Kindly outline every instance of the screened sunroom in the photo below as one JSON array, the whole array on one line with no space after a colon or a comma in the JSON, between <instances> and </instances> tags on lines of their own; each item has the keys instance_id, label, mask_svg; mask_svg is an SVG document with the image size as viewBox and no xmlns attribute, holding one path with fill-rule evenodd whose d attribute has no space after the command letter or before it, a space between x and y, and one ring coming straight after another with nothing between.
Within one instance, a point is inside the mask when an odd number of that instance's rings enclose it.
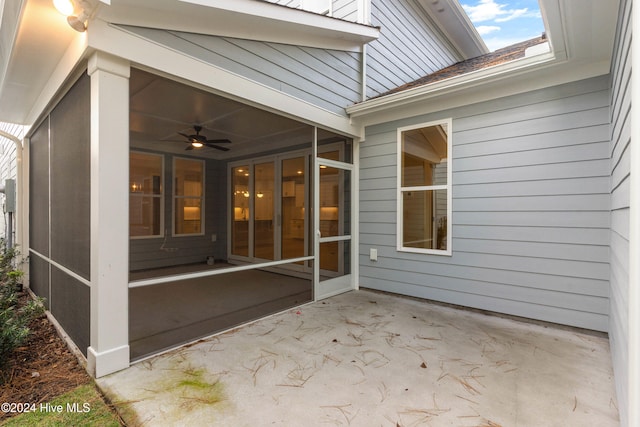
<instances>
[{"instance_id":1,"label":"screened sunroom","mask_svg":"<svg viewBox=\"0 0 640 427\"><path fill-rule=\"evenodd\" d=\"M129 337L132 361L152 354L312 300L351 289L353 192L352 143L350 138L150 73L132 68L130 80L129 232Z\"/></svg>"}]
</instances>

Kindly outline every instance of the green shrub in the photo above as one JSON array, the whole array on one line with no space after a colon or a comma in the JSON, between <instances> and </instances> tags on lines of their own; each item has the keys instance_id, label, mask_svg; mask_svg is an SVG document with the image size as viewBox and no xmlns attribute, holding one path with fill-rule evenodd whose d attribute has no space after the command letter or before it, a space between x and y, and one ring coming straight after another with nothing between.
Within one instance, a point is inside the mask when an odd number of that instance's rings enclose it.
<instances>
[{"instance_id":1,"label":"green shrub","mask_svg":"<svg viewBox=\"0 0 640 427\"><path fill-rule=\"evenodd\" d=\"M4 240L0 239L0 368L3 368L14 350L24 343L30 332L28 326L31 321L44 313L44 306L41 299L30 299L23 305L18 304L21 290L20 280L24 273L16 269L14 263L17 252L14 248L7 248Z\"/></svg>"}]
</instances>

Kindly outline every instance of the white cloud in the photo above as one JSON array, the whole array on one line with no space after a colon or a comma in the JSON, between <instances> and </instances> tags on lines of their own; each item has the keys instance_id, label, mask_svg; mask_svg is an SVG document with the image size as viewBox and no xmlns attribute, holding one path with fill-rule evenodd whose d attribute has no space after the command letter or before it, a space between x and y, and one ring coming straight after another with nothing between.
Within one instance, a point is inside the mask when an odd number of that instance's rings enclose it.
<instances>
[{"instance_id":1,"label":"white cloud","mask_svg":"<svg viewBox=\"0 0 640 427\"><path fill-rule=\"evenodd\" d=\"M473 23L490 21L501 22L505 22L522 17L540 17L540 11L531 11L527 8L519 9L507 9L508 4L502 4L498 3L494 0L480 0L478 4L475 6L463 4L463 8Z\"/></svg>"},{"instance_id":2,"label":"white cloud","mask_svg":"<svg viewBox=\"0 0 640 427\"><path fill-rule=\"evenodd\" d=\"M474 6L463 4L463 8L468 15L472 22L481 22L486 21L493 20L506 12L502 10L505 6L505 5L496 4L494 0L480 0L478 5Z\"/></svg>"},{"instance_id":3,"label":"white cloud","mask_svg":"<svg viewBox=\"0 0 640 427\"><path fill-rule=\"evenodd\" d=\"M510 14L501 18L496 18L495 21L498 22L505 22L509 21L513 19L530 17L541 18L541 15L539 11L530 11L526 8L523 9L509 10Z\"/></svg>"},{"instance_id":4,"label":"white cloud","mask_svg":"<svg viewBox=\"0 0 640 427\"><path fill-rule=\"evenodd\" d=\"M479 35L483 36L499 30L502 29L498 26L478 26L476 28L479 34Z\"/></svg>"}]
</instances>

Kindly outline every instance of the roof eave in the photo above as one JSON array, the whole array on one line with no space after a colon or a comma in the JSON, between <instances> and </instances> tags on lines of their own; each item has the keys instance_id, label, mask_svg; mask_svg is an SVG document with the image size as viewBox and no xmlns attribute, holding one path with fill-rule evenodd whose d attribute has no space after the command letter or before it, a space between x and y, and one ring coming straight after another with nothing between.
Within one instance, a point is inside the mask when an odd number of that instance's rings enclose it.
<instances>
[{"instance_id":1,"label":"roof eave","mask_svg":"<svg viewBox=\"0 0 640 427\"><path fill-rule=\"evenodd\" d=\"M520 59L460 75L391 94L352 105L346 108L347 113L354 118L431 99L440 96L501 80L517 74L528 73L562 62L567 58L562 57L558 58L552 51L543 54Z\"/></svg>"},{"instance_id":2,"label":"roof eave","mask_svg":"<svg viewBox=\"0 0 640 427\"><path fill-rule=\"evenodd\" d=\"M206 35L231 37L290 44L293 43L313 47L354 51L361 51L363 45L377 39L381 30L376 27L334 18L265 1L243 0L123 0L99 9L97 17L112 24L134 26L194 33Z\"/></svg>"},{"instance_id":3,"label":"roof eave","mask_svg":"<svg viewBox=\"0 0 640 427\"><path fill-rule=\"evenodd\" d=\"M447 38L459 53L462 59L468 59L489 53L489 50L484 41L457 0L440 0L436 2L425 0L419 0L420 3Z\"/></svg>"}]
</instances>

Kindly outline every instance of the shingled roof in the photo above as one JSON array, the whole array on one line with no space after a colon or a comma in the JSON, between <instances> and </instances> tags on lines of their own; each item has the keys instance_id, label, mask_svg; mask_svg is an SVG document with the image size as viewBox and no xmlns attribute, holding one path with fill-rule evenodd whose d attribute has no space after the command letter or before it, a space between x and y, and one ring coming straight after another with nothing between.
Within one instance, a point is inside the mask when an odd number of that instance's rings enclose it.
<instances>
[{"instance_id":1,"label":"shingled roof","mask_svg":"<svg viewBox=\"0 0 640 427\"><path fill-rule=\"evenodd\" d=\"M547 41L545 33L542 36L499 49L493 52L463 61L457 63L413 81L371 98L372 99L381 97L447 79L508 62L525 57L525 50L533 46L543 43Z\"/></svg>"}]
</instances>

